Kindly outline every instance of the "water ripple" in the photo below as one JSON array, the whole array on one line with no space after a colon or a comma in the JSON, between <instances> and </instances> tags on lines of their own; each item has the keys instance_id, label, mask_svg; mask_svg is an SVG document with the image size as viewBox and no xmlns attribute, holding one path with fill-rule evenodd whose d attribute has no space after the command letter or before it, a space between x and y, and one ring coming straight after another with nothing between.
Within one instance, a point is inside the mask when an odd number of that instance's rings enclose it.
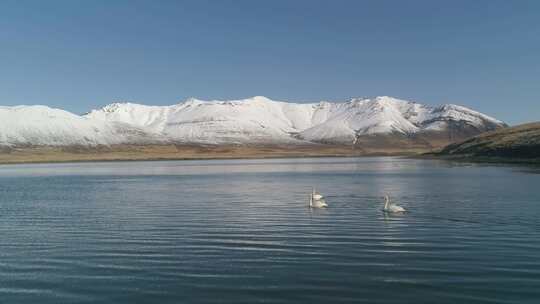
<instances>
[{"instance_id":1,"label":"water ripple","mask_svg":"<svg viewBox=\"0 0 540 304\"><path fill-rule=\"evenodd\" d=\"M540 296L540 225L536 217L540 212L540 175L502 167L478 166L456 168L438 162L393 158L217 161L35 165L0 167L0 298L7 303L154 303L252 303L256 302L277 303L535 303ZM305 194L315 184L327 197L331 207L326 210L309 210ZM401 215L386 215L381 212L381 195L390 194L411 212Z\"/></svg>"}]
</instances>

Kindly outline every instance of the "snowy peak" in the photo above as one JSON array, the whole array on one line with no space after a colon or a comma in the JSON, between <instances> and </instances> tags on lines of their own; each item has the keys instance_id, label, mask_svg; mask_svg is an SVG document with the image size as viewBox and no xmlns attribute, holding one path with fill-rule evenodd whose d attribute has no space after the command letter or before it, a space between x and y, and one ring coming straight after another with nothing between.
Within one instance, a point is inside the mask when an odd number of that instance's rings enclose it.
<instances>
[{"instance_id":1,"label":"snowy peak","mask_svg":"<svg viewBox=\"0 0 540 304\"><path fill-rule=\"evenodd\" d=\"M439 114L440 116L454 118L452 119L458 120L473 121L479 119L490 122L500 124L505 124L501 121L493 118L478 112L462 106L452 104L449 104L438 107L436 107L433 112Z\"/></svg>"},{"instance_id":2,"label":"snowy peak","mask_svg":"<svg viewBox=\"0 0 540 304\"><path fill-rule=\"evenodd\" d=\"M408 137L425 134L434 134L446 140L454 140L457 136L465 137L506 126L503 122L464 107L455 105L446 105L435 107L385 96L372 98L352 98L343 102L292 103L272 100L261 95L245 99L204 101L192 98L171 106L150 106L127 102L113 103L83 116L43 106L0 107L0 146L35 145L63 146L70 145L82 145L89 146L127 144L184 143L237 144L330 143L349 144L364 136L385 135Z\"/></svg>"},{"instance_id":3,"label":"snowy peak","mask_svg":"<svg viewBox=\"0 0 540 304\"><path fill-rule=\"evenodd\" d=\"M63 110L39 106L26 106L0 107L0 146L86 146L109 145L129 143L146 143L164 140L154 134L148 134L144 130L119 122L110 122L97 120L87 117L79 116Z\"/></svg>"},{"instance_id":4,"label":"snowy peak","mask_svg":"<svg viewBox=\"0 0 540 304\"><path fill-rule=\"evenodd\" d=\"M17 106L13 107L0 107L0 145L25 145L29 144L44 145L93 145L103 143L108 143L108 135L111 135L110 130L106 127L106 123L94 121L62 110L49 108L44 106Z\"/></svg>"},{"instance_id":5,"label":"snowy peak","mask_svg":"<svg viewBox=\"0 0 540 304\"><path fill-rule=\"evenodd\" d=\"M502 122L464 107L453 105L433 107L385 96L370 98L353 98L345 102L293 103L272 100L262 96L256 96L247 99L222 101L218 100L205 101L192 98L173 106L148 106L126 103L109 105L102 109L91 112L88 117L105 121L121 122L143 128L147 128L154 132L160 133L174 141L185 142L226 143L292 142L300 140L315 142L332 142L341 143L353 141L359 136L381 134L400 134L407 135L425 132L445 132L457 126L473 128L479 132L505 126Z\"/></svg>"}]
</instances>

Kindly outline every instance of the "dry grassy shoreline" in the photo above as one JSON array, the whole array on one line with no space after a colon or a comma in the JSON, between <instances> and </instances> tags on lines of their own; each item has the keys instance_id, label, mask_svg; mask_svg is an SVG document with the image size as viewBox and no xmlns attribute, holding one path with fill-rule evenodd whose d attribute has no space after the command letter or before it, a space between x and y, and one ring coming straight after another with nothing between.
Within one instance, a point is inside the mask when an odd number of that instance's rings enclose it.
<instances>
[{"instance_id":1,"label":"dry grassy shoreline","mask_svg":"<svg viewBox=\"0 0 540 304\"><path fill-rule=\"evenodd\" d=\"M418 149L394 149L390 148L380 149L354 149L350 146L316 145L294 146L237 146L233 145L223 146L170 145L148 145L144 146L124 145L106 146L92 148L82 147L29 147L4 149L0 154L0 164L45 163L76 162L121 161L181 160L228 159L282 158L323 157L382 156L416 155L426 151Z\"/></svg>"}]
</instances>

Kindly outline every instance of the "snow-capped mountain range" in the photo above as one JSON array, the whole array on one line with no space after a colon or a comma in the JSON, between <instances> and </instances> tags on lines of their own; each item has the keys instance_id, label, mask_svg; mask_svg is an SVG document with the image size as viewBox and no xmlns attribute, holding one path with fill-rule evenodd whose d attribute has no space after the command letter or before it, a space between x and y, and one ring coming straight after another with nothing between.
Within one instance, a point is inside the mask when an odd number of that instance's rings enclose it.
<instances>
[{"instance_id":1,"label":"snow-capped mountain range","mask_svg":"<svg viewBox=\"0 0 540 304\"><path fill-rule=\"evenodd\" d=\"M114 103L81 116L64 111L43 106L28 106L0 107L0 146L42 145L57 146L82 145L87 146L129 144L190 143L211 144L298 144L311 142L324 143L350 144L365 136L379 135L414 136L420 134L446 134L462 132L472 135L506 126L503 122L467 108L455 105L433 107L389 97L355 98L345 102L294 103L270 100L264 97L255 97L242 100L222 101L206 101L191 99L172 106L149 106L131 103Z\"/></svg>"}]
</instances>

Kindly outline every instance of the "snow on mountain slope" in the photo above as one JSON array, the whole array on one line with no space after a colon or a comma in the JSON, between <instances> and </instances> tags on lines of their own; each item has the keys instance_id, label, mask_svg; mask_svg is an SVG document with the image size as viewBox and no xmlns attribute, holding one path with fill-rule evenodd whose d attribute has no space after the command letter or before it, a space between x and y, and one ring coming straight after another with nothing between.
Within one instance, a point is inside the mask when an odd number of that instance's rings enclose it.
<instances>
[{"instance_id":1,"label":"snow on mountain slope","mask_svg":"<svg viewBox=\"0 0 540 304\"><path fill-rule=\"evenodd\" d=\"M65 111L44 106L19 106L9 107L1 106L0 111L0 146L38 145L57 146L82 145L87 146L105 145L137 142L142 144L146 140L155 141L156 135L150 134L138 128L118 122L107 122L79 116Z\"/></svg>"},{"instance_id":2,"label":"snow on mountain slope","mask_svg":"<svg viewBox=\"0 0 540 304\"><path fill-rule=\"evenodd\" d=\"M466 122L472 126L480 128L487 128L489 130L495 129L496 127L505 126L503 122L483 114L461 106L449 104L438 107L434 109L425 116L421 122L425 130L432 130L436 131L443 130L448 127L448 121L457 121Z\"/></svg>"},{"instance_id":3,"label":"snow on mountain slope","mask_svg":"<svg viewBox=\"0 0 540 304\"><path fill-rule=\"evenodd\" d=\"M354 141L358 136L377 134L402 134L406 135L424 132L446 132L457 126L473 128L477 133L505 126L503 122L461 106L449 105L434 108L417 103L386 97L355 99L340 103L324 102L304 104L275 101L259 96L243 100L223 101L205 101L190 99L180 104L169 106L147 106L129 103L116 103L91 112L86 117L100 121L125 123L156 133L160 133L174 141L201 143L279 143L304 141L345 143Z\"/></svg>"},{"instance_id":4,"label":"snow on mountain slope","mask_svg":"<svg viewBox=\"0 0 540 304\"><path fill-rule=\"evenodd\" d=\"M113 104L87 114L89 118L105 121L123 122L164 134L175 141L186 142L213 143L242 143L291 142L298 141L289 134L299 132L300 128L305 128L311 125L311 105L294 104L272 101L263 97L256 97L239 101L213 101L207 102L194 99L175 105L162 107L141 105L129 103Z\"/></svg>"},{"instance_id":5,"label":"snow on mountain slope","mask_svg":"<svg viewBox=\"0 0 540 304\"><path fill-rule=\"evenodd\" d=\"M307 129L300 133L302 137L312 141L335 141L348 142L353 140L358 136L372 134L385 134L394 132L407 134L408 133L414 133L420 130L415 124L407 119L404 115L414 104L387 97L380 97L373 99L353 99L348 102L339 104L330 104L329 115L327 115L326 120Z\"/></svg>"},{"instance_id":6,"label":"snow on mountain slope","mask_svg":"<svg viewBox=\"0 0 540 304\"><path fill-rule=\"evenodd\" d=\"M39 106L0 107L0 146L40 145L57 146L82 145L86 146L128 144L186 143L239 144L259 144L317 142L340 143L352 143L364 135L395 134L408 136L412 134L439 134L438 140L448 140L472 135L505 126L502 122L464 107L453 105L433 107L388 97L378 97L371 99L352 99L346 102L292 103L271 100L264 97L254 97L244 100L222 101L204 101L193 99L171 106L148 106L130 103L116 103L80 116L62 110Z\"/></svg>"}]
</instances>

